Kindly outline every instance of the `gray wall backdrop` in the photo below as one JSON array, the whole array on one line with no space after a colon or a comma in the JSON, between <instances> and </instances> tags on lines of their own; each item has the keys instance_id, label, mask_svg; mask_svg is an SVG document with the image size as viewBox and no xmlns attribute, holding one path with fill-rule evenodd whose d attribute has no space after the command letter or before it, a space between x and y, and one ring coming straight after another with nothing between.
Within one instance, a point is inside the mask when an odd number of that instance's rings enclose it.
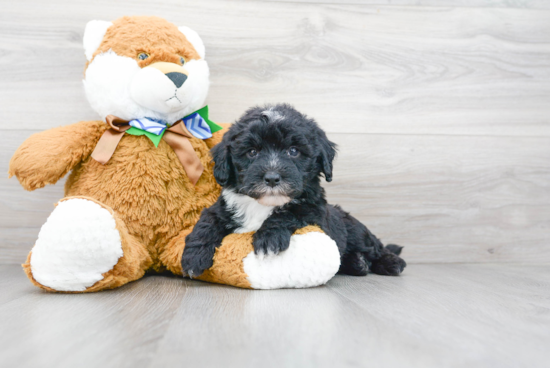
<instances>
[{"instance_id":1,"label":"gray wall backdrop","mask_svg":"<svg viewBox=\"0 0 550 368\"><path fill-rule=\"evenodd\" d=\"M289 102L316 119L340 147L333 183L326 185L330 201L341 205L367 224L384 241L406 245L405 258L410 262L550 262L550 2L519 0L419 0L273 1L165 0L161 1L0 0L0 171L7 173L9 159L19 144L34 132L98 117L85 100L81 82L85 59L81 44L85 22L94 19L112 20L123 15L156 15L197 30L206 44L212 82L209 103L214 120L227 123L236 119L248 106L268 102ZM15 178L0 177L0 263L22 263L41 227L63 192L63 182L31 193L23 191Z\"/></svg>"}]
</instances>

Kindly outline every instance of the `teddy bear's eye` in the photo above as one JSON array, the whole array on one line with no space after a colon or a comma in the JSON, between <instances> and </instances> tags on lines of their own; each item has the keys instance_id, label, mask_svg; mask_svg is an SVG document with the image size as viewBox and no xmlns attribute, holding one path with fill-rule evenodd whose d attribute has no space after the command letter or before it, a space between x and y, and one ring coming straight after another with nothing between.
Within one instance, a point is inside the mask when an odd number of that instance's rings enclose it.
<instances>
[{"instance_id":1,"label":"teddy bear's eye","mask_svg":"<svg viewBox=\"0 0 550 368\"><path fill-rule=\"evenodd\" d=\"M149 54L145 53L142 53L138 54L138 59L141 60L146 60L149 56Z\"/></svg>"},{"instance_id":2,"label":"teddy bear's eye","mask_svg":"<svg viewBox=\"0 0 550 368\"><path fill-rule=\"evenodd\" d=\"M185 59L182 57L180 57L180 61L181 65L184 65L185 63Z\"/></svg>"}]
</instances>

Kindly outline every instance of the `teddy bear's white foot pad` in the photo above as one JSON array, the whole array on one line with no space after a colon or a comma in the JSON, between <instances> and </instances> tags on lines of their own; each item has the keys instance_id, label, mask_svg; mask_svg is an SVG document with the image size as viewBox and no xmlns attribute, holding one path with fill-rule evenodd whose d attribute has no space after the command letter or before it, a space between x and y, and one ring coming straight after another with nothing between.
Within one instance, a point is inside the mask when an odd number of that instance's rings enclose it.
<instances>
[{"instance_id":1,"label":"teddy bear's white foot pad","mask_svg":"<svg viewBox=\"0 0 550 368\"><path fill-rule=\"evenodd\" d=\"M244 270L253 289L303 288L318 286L326 283L338 272L340 265L340 255L336 243L328 235L318 232L311 232L307 234L293 235L288 249L276 255L260 256L251 251L243 260Z\"/></svg>"},{"instance_id":2,"label":"teddy bear's white foot pad","mask_svg":"<svg viewBox=\"0 0 550 368\"><path fill-rule=\"evenodd\" d=\"M102 274L111 270L123 254L120 234L116 227L116 221L109 211L93 201L79 198L75 198L60 202L41 229L31 255L30 263L32 274L35 280L43 285L59 291L83 291L103 278Z\"/></svg>"}]
</instances>

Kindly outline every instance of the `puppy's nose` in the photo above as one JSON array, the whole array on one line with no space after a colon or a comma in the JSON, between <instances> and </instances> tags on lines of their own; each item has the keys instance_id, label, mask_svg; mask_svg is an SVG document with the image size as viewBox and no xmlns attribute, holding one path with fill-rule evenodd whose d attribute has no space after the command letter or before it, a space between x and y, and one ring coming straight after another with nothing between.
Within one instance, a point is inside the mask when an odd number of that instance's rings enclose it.
<instances>
[{"instance_id":1,"label":"puppy's nose","mask_svg":"<svg viewBox=\"0 0 550 368\"><path fill-rule=\"evenodd\" d=\"M174 84L177 88L180 88L183 84L186 81L187 77L185 74L176 72L171 72L165 74Z\"/></svg>"},{"instance_id":2,"label":"puppy's nose","mask_svg":"<svg viewBox=\"0 0 550 368\"><path fill-rule=\"evenodd\" d=\"M275 187L276 186L280 183L281 177L279 174L271 171L269 172L267 172L264 176L264 180L265 184L271 187Z\"/></svg>"}]
</instances>

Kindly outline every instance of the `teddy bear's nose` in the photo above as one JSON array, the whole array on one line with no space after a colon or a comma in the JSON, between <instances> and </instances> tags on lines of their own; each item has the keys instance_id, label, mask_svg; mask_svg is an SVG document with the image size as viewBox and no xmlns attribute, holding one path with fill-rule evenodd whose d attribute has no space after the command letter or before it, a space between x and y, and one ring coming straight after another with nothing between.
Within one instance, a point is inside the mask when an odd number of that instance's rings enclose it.
<instances>
[{"instance_id":1,"label":"teddy bear's nose","mask_svg":"<svg viewBox=\"0 0 550 368\"><path fill-rule=\"evenodd\" d=\"M185 74L176 72L171 72L165 74L174 84L177 88L180 88L183 84L186 81L187 77Z\"/></svg>"}]
</instances>

